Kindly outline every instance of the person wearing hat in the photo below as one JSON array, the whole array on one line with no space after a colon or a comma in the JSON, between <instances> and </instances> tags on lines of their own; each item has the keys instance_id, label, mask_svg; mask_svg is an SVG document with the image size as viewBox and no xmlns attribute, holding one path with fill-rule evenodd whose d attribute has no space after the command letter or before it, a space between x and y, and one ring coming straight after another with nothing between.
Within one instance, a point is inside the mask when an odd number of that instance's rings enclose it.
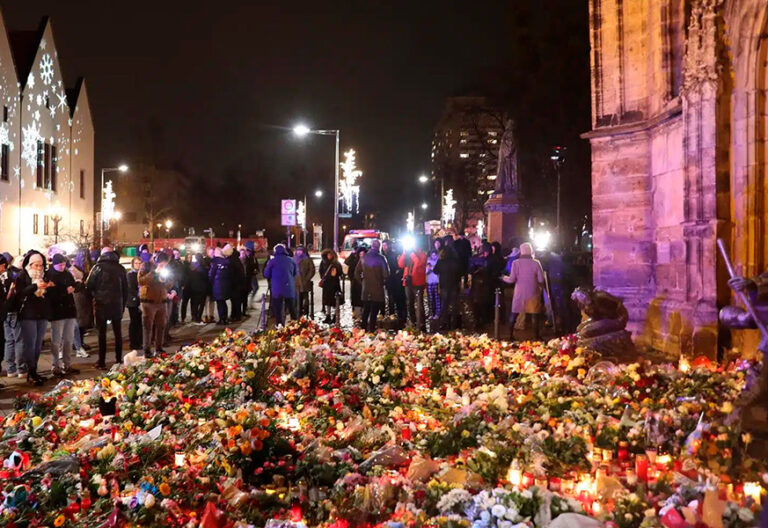
<instances>
[{"instance_id":1,"label":"person wearing hat","mask_svg":"<svg viewBox=\"0 0 768 528\"><path fill-rule=\"evenodd\" d=\"M48 270L45 276L47 281L54 285L48 289L48 296L50 304L51 344L51 353L52 373L56 376L63 376L69 374L78 374L79 370L71 366L71 354L77 322L77 311L73 294L78 286L73 276L67 269L67 259L61 252L53 255L51 262L52 266Z\"/></svg>"},{"instance_id":2,"label":"person wearing hat","mask_svg":"<svg viewBox=\"0 0 768 528\"><path fill-rule=\"evenodd\" d=\"M50 315L50 301L47 294L49 289L53 284L45 280L46 259L39 251L31 250L26 255L22 263L23 267L12 287L12 291L9 295L18 313L21 328L22 348L22 355L27 371L27 381L37 386L42 385L46 380L37 371L38 362Z\"/></svg>"}]
</instances>

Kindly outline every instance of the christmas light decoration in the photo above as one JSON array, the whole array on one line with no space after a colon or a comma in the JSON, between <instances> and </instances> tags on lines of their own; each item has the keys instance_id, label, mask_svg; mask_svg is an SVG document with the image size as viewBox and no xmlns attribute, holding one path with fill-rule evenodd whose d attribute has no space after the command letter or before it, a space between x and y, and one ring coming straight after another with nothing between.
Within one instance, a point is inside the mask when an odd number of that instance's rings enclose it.
<instances>
[{"instance_id":1,"label":"christmas light decoration","mask_svg":"<svg viewBox=\"0 0 768 528\"><path fill-rule=\"evenodd\" d=\"M112 187L112 181L107 181L104 186L102 212L102 222L108 223L113 218L115 211L115 201L116 195Z\"/></svg>"},{"instance_id":2,"label":"christmas light decoration","mask_svg":"<svg viewBox=\"0 0 768 528\"><path fill-rule=\"evenodd\" d=\"M339 182L339 194L341 198L342 206L342 214L350 215L359 212L359 200L360 188L358 182L363 173L356 165L356 154L353 148L344 153L344 161L340 165L342 173Z\"/></svg>"},{"instance_id":3,"label":"christmas light decoration","mask_svg":"<svg viewBox=\"0 0 768 528\"><path fill-rule=\"evenodd\" d=\"M412 233L414 232L415 222L414 213L412 212L408 212L407 214L406 225L406 229L408 233Z\"/></svg>"},{"instance_id":4,"label":"christmas light decoration","mask_svg":"<svg viewBox=\"0 0 768 528\"><path fill-rule=\"evenodd\" d=\"M484 221L481 219L477 221L476 228L476 232L477 236L481 239L485 239L485 226Z\"/></svg>"},{"instance_id":5,"label":"christmas light decoration","mask_svg":"<svg viewBox=\"0 0 768 528\"><path fill-rule=\"evenodd\" d=\"M443 200L443 209L442 220L444 225L447 226L453 223L455 216L455 209L456 201L453 196L453 189L448 189L445 193Z\"/></svg>"},{"instance_id":6,"label":"christmas light decoration","mask_svg":"<svg viewBox=\"0 0 768 528\"><path fill-rule=\"evenodd\" d=\"M297 223L302 229L306 229L306 207L304 201L299 201L297 207Z\"/></svg>"}]
</instances>

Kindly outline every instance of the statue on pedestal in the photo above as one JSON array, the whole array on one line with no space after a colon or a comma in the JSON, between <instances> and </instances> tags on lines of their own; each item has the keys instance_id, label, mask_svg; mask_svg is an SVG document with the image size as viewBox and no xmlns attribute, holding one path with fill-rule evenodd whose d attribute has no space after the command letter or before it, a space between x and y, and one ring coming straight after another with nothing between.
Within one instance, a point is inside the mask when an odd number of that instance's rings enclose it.
<instances>
[{"instance_id":1,"label":"statue on pedestal","mask_svg":"<svg viewBox=\"0 0 768 528\"><path fill-rule=\"evenodd\" d=\"M518 170L518 153L517 144L514 135L514 123L511 119L507 121L505 131L501 137L498 157L497 174L494 193L500 194L513 193L517 194L519 189Z\"/></svg>"},{"instance_id":2,"label":"statue on pedestal","mask_svg":"<svg viewBox=\"0 0 768 528\"><path fill-rule=\"evenodd\" d=\"M625 329L628 321L628 312L621 299L607 292L591 288L579 287L572 293L571 298L578 306L582 314L582 321L576 331L579 345L595 350L605 356L613 357L619 360L634 360L635 349L631 339L631 334Z\"/></svg>"},{"instance_id":3,"label":"statue on pedestal","mask_svg":"<svg viewBox=\"0 0 768 528\"><path fill-rule=\"evenodd\" d=\"M749 303L753 312L760 320L758 324L750 311L736 306L727 306L721 309L719 316L721 322L725 327L741 329L754 329L762 326L761 331L762 335L758 350L763 356L763 366L750 373L743 393L737 404L741 411L742 427L747 430L759 433L767 438L765 444L768 445L768 336L763 331L768 321L768 272L752 278L745 278L738 276L733 276L728 282L729 286Z\"/></svg>"}]
</instances>

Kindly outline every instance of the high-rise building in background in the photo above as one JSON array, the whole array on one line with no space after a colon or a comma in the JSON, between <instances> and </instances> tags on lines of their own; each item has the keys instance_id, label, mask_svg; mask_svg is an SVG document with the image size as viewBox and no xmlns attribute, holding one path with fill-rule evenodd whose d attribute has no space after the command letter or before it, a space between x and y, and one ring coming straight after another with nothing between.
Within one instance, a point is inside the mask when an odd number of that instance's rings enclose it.
<instances>
[{"instance_id":1,"label":"high-rise building in background","mask_svg":"<svg viewBox=\"0 0 768 528\"><path fill-rule=\"evenodd\" d=\"M497 155L506 120L506 113L492 105L488 98L476 96L449 97L442 115L435 129L431 149L431 174L435 195L453 188L456 201L456 217L453 223L456 230L474 231L477 220L483 218L483 204L494 189L497 167Z\"/></svg>"}]
</instances>

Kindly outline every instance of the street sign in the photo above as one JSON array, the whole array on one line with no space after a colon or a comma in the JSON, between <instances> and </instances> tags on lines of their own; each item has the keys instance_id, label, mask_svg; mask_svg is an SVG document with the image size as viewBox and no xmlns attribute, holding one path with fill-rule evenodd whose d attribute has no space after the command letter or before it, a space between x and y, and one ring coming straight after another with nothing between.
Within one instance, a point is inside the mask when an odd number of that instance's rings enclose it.
<instances>
[{"instance_id":1,"label":"street sign","mask_svg":"<svg viewBox=\"0 0 768 528\"><path fill-rule=\"evenodd\" d=\"M297 215L296 200L286 199L281 201L281 226L297 226Z\"/></svg>"}]
</instances>

